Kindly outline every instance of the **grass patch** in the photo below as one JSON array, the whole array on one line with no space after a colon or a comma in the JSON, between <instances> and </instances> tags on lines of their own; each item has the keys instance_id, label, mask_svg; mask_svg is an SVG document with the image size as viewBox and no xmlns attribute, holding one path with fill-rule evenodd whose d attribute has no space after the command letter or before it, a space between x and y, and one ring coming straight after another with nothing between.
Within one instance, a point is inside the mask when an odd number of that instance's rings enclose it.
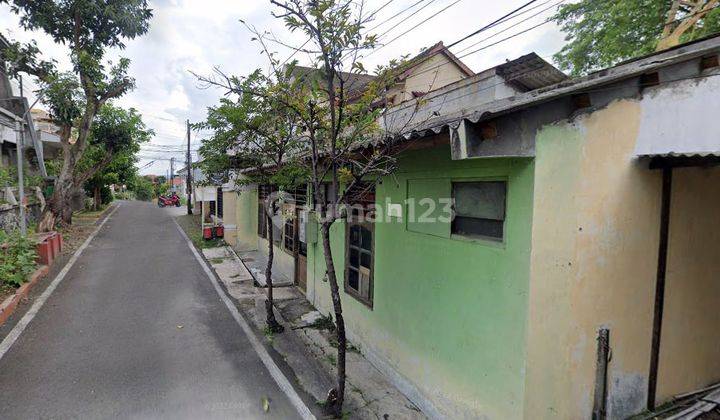
<instances>
[{"instance_id":1,"label":"grass patch","mask_svg":"<svg viewBox=\"0 0 720 420\"><path fill-rule=\"evenodd\" d=\"M337 359L335 355L333 354L329 354L325 357L328 362L334 366L337 366Z\"/></svg>"},{"instance_id":2,"label":"grass patch","mask_svg":"<svg viewBox=\"0 0 720 420\"><path fill-rule=\"evenodd\" d=\"M176 218L177 222L188 236L192 243L197 247L201 249L221 247L225 246L226 244L224 240L220 238L216 238L211 240L205 240L202 236L202 232L200 220L201 215L183 215Z\"/></svg>"},{"instance_id":3,"label":"grass patch","mask_svg":"<svg viewBox=\"0 0 720 420\"><path fill-rule=\"evenodd\" d=\"M75 217L86 218L93 218L100 217L104 212L111 205L107 204L102 206L99 210L95 211L85 210L79 211L74 214Z\"/></svg>"},{"instance_id":4,"label":"grass patch","mask_svg":"<svg viewBox=\"0 0 720 420\"><path fill-rule=\"evenodd\" d=\"M213 264L220 264L224 262L226 260L223 258L213 258L209 260Z\"/></svg>"},{"instance_id":5,"label":"grass patch","mask_svg":"<svg viewBox=\"0 0 720 420\"><path fill-rule=\"evenodd\" d=\"M308 326L312 328L320 330L335 331L335 325L333 320L331 316L327 314L327 316L323 315L314 322Z\"/></svg>"},{"instance_id":6,"label":"grass patch","mask_svg":"<svg viewBox=\"0 0 720 420\"><path fill-rule=\"evenodd\" d=\"M274 333L270 327L269 326L265 326L265 327L263 330L263 332L268 341L272 342L274 338Z\"/></svg>"}]
</instances>

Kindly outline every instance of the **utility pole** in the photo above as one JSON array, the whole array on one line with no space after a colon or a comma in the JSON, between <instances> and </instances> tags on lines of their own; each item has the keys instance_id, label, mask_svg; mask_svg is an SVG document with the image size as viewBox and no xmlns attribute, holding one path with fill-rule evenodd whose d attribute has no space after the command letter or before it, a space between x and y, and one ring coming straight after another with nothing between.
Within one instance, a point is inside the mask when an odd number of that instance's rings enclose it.
<instances>
[{"instance_id":1,"label":"utility pole","mask_svg":"<svg viewBox=\"0 0 720 420\"><path fill-rule=\"evenodd\" d=\"M171 157L170 162L170 187L173 192L175 190L174 179L174 157Z\"/></svg>"},{"instance_id":2,"label":"utility pole","mask_svg":"<svg viewBox=\"0 0 720 420\"><path fill-rule=\"evenodd\" d=\"M191 146L190 129L189 118L186 122L187 128L187 183L187 214L192 216L192 172L191 167L192 163L190 147Z\"/></svg>"},{"instance_id":3,"label":"utility pole","mask_svg":"<svg viewBox=\"0 0 720 420\"><path fill-rule=\"evenodd\" d=\"M16 143L18 178L19 206L20 230L21 234L24 238L27 234L27 231L25 209L24 178L23 152L24 134L23 130L24 126L17 119L15 123L16 137Z\"/></svg>"}]
</instances>

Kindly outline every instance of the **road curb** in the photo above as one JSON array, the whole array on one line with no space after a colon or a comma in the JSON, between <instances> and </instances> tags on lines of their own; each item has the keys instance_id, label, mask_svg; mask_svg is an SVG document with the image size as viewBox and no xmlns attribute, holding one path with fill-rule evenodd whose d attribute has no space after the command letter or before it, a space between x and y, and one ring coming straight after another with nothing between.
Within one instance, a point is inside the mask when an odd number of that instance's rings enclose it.
<instances>
[{"instance_id":1,"label":"road curb","mask_svg":"<svg viewBox=\"0 0 720 420\"><path fill-rule=\"evenodd\" d=\"M316 418L309 408L295 390L288 379L258 339L249 323L244 317L220 285L213 270L192 242L175 218L172 219L177 229L185 241L200 266L212 284L221 301L223 302L230 313L247 337L252 347L280 389L288 398L301 417L305 420L315 420Z\"/></svg>"},{"instance_id":2,"label":"road curb","mask_svg":"<svg viewBox=\"0 0 720 420\"><path fill-rule=\"evenodd\" d=\"M19 287L13 296L8 297L0 306L0 326L2 326L6 321L15 311L21 300L27 297L29 293L32 289L39 281L41 279L49 273L49 266L43 265L38 268L30 277L30 280Z\"/></svg>"}]
</instances>

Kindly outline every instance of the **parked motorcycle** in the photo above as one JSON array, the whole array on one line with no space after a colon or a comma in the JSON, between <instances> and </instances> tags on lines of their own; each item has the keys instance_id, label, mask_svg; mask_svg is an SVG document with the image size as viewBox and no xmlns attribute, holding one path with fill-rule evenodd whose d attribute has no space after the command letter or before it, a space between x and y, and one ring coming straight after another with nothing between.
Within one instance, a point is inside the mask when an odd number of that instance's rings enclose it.
<instances>
[{"instance_id":1,"label":"parked motorcycle","mask_svg":"<svg viewBox=\"0 0 720 420\"><path fill-rule=\"evenodd\" d=\"M174 191L170 196L160 195L158 198L158 205L161 209L167 206L171 206L180 207L181 205L180 198Z\"/></svg>"}]
</instances>

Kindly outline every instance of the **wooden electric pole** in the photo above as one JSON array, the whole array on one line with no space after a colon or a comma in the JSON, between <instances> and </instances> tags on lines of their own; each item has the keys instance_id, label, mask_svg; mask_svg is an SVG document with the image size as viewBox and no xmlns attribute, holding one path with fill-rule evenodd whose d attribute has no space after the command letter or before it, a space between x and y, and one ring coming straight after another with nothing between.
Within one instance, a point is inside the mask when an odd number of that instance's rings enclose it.
<instances>
[{"instance_id":1,"label":"wooden electric pole","mask_svg":"<svg viewBox=\"0 0 720 420\"><path fill-rule=\"evenodd\" d=\"M187 189L187 214L192 216L192 171L191 169L192 163L190 145L191 147L190 127L189 118L186 122L187 128Z\"/></svg>"}]
</instances>

